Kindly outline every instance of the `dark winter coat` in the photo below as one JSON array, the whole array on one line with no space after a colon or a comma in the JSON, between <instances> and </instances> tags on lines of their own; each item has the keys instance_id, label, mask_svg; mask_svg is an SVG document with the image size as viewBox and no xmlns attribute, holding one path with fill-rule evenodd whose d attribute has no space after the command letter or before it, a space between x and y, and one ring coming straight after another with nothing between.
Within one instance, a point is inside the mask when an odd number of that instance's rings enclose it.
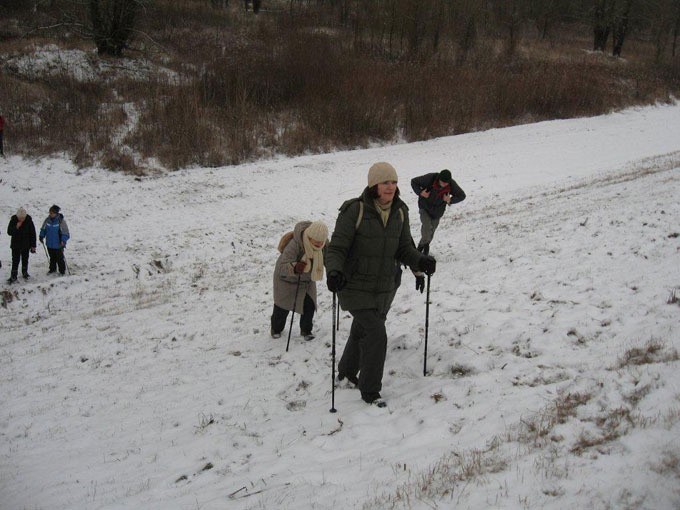
<instances>
[{"instance_id":1,"label":"dark winter coat","mask_svg":"<svg viewBox=\"0 0 680 510\"><path fill-rule=\"evenodd\" d=\"M445 211L447 204L442 197L443 193L439 193L433 189L440 173L429 173L422 176L411 179L411 186L414 192L419 196L418 203L419 208L424 210L434 219L438 219L442 217ZM449 205L461 202L466 198L466 195L453 179L449 185L450 189L449 192L451 199ZM426 198L419 195L424 190L430 192L430 196Z\"/></svg>"},{"instance_id":2,"label":"dark winter coat","mask_svg":"<svg viewBox=\"0 0 680 510\"><path fill-rule=\"evenodd\" d=\"M24 251L36 247L36 230L34 224L30 215L27 215L20 227L17 227L18 223L18 217L14 214L10 220L7 230L7 234L11 237L11 249Z\"/></svg>"},{"instance_id":3,"label":"dark winter coat","mask_svg":"<svg viewBox=\"0 0 680 510\"><path fill-rule=\"evenodd\" d=\"M408 209L405 203L398 198L394 198L386 227L383 222L367 187L359 198L347 201L341 206L325 259L327 275L334 270L343 273L347 281L345 286L338 294L340 306L345 310L376 309L385 314L389 308L398 284L395 274L396 263L400 262L412 268L417 268L422 256L416 249L410 232ZM360 212L360 202L363 202L363 216L358 227L356 223Z\"/></svg>"},{"instance_id":4,"label":"dark winter coat","mask_svg":"<svg viewBox=\"0 0 680 510\"><path fill-rule=\"evenodd\" d=\"M66 243L70 237L68 226L64 218L63 214L59 213L54 218L48 217L44 220L39 236L41 243L44 238L47 248L54 249L59 249L66 246Z\"/></svg>"},{"instance_id":5,"label":"dark winter coat","mask_svg":"<svg viewBox=\"0 0 680 510\"><path fill-rule=\"evenodd\" d=\"M311 279L311 272L306 272L295 274L293 268L296 262L300 261L304 254L303 233L312 223L308 221L304 221L297 224L294 229L293 236L281 253L276 262L273 281L274 305L286 310L294 310L297 314L302 314L305 295L310 295L316 309L317 305L317 293L316 282Z\"/></svg>"}]
</instances>

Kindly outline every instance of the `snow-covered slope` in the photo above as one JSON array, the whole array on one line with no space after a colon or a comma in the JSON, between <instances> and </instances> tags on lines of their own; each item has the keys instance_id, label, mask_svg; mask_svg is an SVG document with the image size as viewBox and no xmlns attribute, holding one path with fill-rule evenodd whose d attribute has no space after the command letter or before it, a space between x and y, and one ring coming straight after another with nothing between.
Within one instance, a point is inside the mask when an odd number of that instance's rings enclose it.
<instances>
[{"instance_id":1,"label":"snow-covered slope","mask_svg":"<svg viewBox=\"0 0 680 510\"><path fill-rule=\"evenodd\" d=\"M46 276L46 256L40 251L31 257L31 281L3 287L0 314L0 509L87 509L588 508L680 508L680 304L680 105L629 110L597 118L548 122L397 146L270 161L218 169L195 169L142 179L91 169L78 171L61 159L30 161L11 156L0 162L0 212L6 220L23 205L39 226L51 203L60 204L73 234L66 253L71 276ZM331 294L321 284L315 341L304 342L295 323L289 353L284 339L270 339L271 279L278 237L302 219L324 219L332 230L339 204L362 191L369 165L383 159L398 169L402 196L410 207L413 236L419 236L416 200L408 181L418 175L448 167L469 198L446 213L431 248L439 267L431 282L427 378L422 375L426 300L407 273L388 320L389 342L383 393L390 406L382 410L362 403L356 390L340 384L335 393L336 414L331 414ZM352 319L343 312L336 339L339 357ZM9 236L2 266L9 273Z\"/></svg>"}]
</instances>

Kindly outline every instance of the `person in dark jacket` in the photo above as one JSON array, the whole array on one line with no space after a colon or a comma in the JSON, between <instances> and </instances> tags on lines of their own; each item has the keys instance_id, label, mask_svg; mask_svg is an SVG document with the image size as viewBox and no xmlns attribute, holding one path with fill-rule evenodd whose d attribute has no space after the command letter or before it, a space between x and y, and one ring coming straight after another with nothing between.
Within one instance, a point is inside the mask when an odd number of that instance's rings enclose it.
<instances>
[{"instance_id":1,"label":"person in dark jacket","mask_svg":"<svg viewBox=\"0 0 680 510\"><path fill-rule=\"evenodd\" d=\"M30 276L28 272L29 252L35 253L36 249L36 230L32 219L23 207L20 207L15 215L12 216L7 228L7 233L11 238L12 264L11 275L7 282L11 284L17 281L18 271L20 261L21 261L22 273L24 279L28 279Z\"/></svg>"},{"instance_id":2,"label":"person in dark jacket","mask_svg":"<svg viewBox=\"0 0 680 510\"><path fill-rule=\"evenodd\" d=\"M399 283L397 267L399 263L430 274L435 272L436 260L417 251L410 233L407 205L399 198L397 173L393 166L385 162L373 164L368 173L368 186L359 197L345 202L341 207L326 255L327 284L330 291L337 292L341 308L348 311L353 318L349 337L338 365L338 380L346 378L358 386L365 402L382 406L386 405L380 395L387 345L385 321Z\"/></svg>"},{"instance_id":3,"label":"person in dark jacket","mask_svg":"<svg viewBox=\"0 0 680 510\"><path fill-rule=\"evenodd\" d=\"M284 329L289 311L297 312L300 316L300 333L306 341L314 339L313 330L313 319L317 305L317 293L316 282L323 279L324 272L323 251L328 239L328 228L322 221L302 221L295 226L292 237L284 247L279 246L281 253L276 262L273 281L274 304L271 320L271 326L270 333L273 338L280 338L281 333Z\"/></svg>"},{"instance_id":4,"label":"person in dark jacket","mask_svg":"<svg viewBox=\"0 0 680 510\"><path fill-rule=\"evenodd\" d=\"M419 198L418 203L421 222L421 237L417 249L425 254L429 254L429 247L440 220L448 206L462 201L467 197L463 191L453 179L449 170L445 169L440 172L430 173L411 179L411 187Z\"/></svg>"},{"instance_id":5,"label":"person in dark jacket","mask_svg":"<svg viewBox=\"0 0 680 510\"><path fill-rule=\"evenodd\" d=\"M42 244L44 239L49 255L49 269L48 274L54 273L58 268L61 275L65 275L66 265L63 252L70 237L69 229L63 214L60 213L60 208L56 205L52 205L49 210L49 215L44 221L40 230L39 239Z\"/></svg>"}]
</instances>

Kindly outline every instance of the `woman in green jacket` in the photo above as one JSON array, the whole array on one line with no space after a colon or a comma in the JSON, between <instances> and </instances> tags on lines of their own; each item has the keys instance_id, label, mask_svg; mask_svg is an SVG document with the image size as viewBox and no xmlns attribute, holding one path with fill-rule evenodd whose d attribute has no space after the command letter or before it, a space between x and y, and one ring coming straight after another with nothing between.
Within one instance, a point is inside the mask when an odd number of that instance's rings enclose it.
<instances>
[{"instance_id":1,"label":"woman in green jacket","mask_svg":"<svg viewBox=\"0 0 680 510\"><path fill-rule=\"evenodd\" d=\"M368 173L368 185L360 197L345 202L341 207L326 255L327 286L333 292L337 292L341 308L350 312L353 318L349 337L338 365L339 381L345 378L358 385L364 402L385 406L380 394L387 344L385 321L398 286L399 264L404 264L414 270L433 274L436 267L435 259L416 250L410 231L407 206L399 197L397 172L390 163L380 162L371 166Z\"/></svg>"}]
</instances>

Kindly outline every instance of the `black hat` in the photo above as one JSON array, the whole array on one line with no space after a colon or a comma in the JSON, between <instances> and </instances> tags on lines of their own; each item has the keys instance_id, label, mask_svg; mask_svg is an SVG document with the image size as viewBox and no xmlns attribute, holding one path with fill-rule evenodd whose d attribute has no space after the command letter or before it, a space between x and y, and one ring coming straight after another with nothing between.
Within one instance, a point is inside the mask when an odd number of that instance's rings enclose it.
<instances>
[{"instance_id":1,"label":"black hat","mask_svg":"<svg viewBox=\"0 0 680 510\"><path fill-rule=\"evenodd\" d=\"M52 205L49 210L49 212L54 212L52 213L58 214L60 211L60 207L56 205Z\"/></svg>"},{"instance_id":2,"label":"black hat","mask_svg":"<svg viewBox=\"0 0 680 510\"><path fill-rule=\"evenodd\" d=\"M451 173L448 169L444 169L439 173L438 178L439 180L447 183L451 183L452 182L452 178Z\"/></svg>"}]
</instances>

